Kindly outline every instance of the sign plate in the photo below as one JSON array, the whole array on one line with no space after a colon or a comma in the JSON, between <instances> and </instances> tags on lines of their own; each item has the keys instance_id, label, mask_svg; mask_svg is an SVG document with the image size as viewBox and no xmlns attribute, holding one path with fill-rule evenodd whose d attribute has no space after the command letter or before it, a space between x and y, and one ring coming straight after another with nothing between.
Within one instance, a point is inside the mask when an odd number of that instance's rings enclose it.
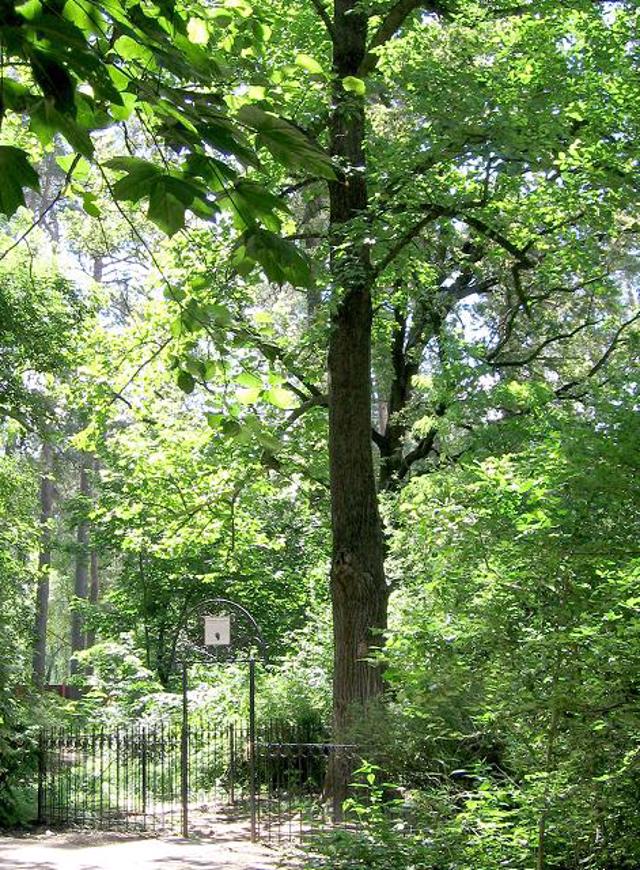
<instances>
[{"instance_id":1,"label":"sign plate","mask_svg":"<svg viewBox=\"0 0 640 870\"><path fill-rule=\"evenodd\" d=\"M231 620L230 616L222 616L218 617L208 616L204 616L204 640L205 646L221 646L230 645L231 641Z\"/></svg>"}]
</instances>

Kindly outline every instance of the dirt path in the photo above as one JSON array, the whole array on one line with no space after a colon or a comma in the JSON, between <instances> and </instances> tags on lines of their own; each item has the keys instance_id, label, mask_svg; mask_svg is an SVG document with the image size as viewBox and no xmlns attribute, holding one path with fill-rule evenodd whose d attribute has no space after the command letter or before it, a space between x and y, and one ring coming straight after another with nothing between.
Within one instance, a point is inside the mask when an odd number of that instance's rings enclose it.
<instances>
[{"instance_id":1,"label":"dirt path","mask_svg":"<svg viewBox=\"0 0 640 870\"><path fill-rule=\"evenodd\" d=\"M233 831L227 837L217 835L215 840L168 838L163 839L94 833L54 834L50 833L25 837L0 837L0 870L274 870L294 867L292 863L284 862L280 853L235 837Z\"/></svg>"}]
</instances>

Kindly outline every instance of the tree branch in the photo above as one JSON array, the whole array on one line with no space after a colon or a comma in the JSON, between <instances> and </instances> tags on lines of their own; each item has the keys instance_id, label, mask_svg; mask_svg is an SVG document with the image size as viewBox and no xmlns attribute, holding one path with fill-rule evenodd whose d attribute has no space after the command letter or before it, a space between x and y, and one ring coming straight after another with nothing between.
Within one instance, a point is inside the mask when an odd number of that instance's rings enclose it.
<instances>
[{"instance_id":1,"label":"tree branch","mask_svg":"<svg viewBox=\"0 0 640 870\"><path fill-rule=\"evenodd\" d=\"M404 479L408 473L412 465L419 460L427 457L434 447L435 439L437 435L437 428L432 428L427 435L420 440L414 449L409 452L403 459L397 471L397 475L400 480Z\"/></svg>"},{"instance_id":2,"label":"tree branch","mask_svg":"<svg viewBox=\"0 0 640 870\"><path fill-rule=\"evenodd\" d=\"M605 351L598 361L594 363L584 377L572 381L560 387L555 391L555 395L559 398L566 398L568 393L572 388L581 384L588 380L600 371L606 364L613 353L622 340L623 332L640 319L640 310L630 318L622 323L615 332L610 342Z\"/></svg>"},{"instance_id":3,"label":"tree branch","mask_svg":"<svg viewBox=\"0 0 640 870\"><path fill-rule=\"evenodd\" d=\"M463 213L457 214L452 209L450 216L458 219L479 232L487 238L493 241L514 257L520 264L522 268L532 268L534 264L532 260L527 256L528 251L535 242L535 240L531 240L522 248L520 248L512 242L504 235L481 218L476 216Z\"/></svg>"},{"instance_id":4,"label":"tree branch","mask_svg":"<svg viewBox=\"0 0 640 870\"><path fill-rule=\"evenodd\" d=\"M375 50L388 42L397 32L412 13L420 8L429 12L443 16L447 15L447 11L439 2L425 2L425 0L398 0L389 10L371 39L365 56L358 71L359 77L364 77L375 69L378 62L378 57Z\"/></svg>"},{"instance_id":5,"label":"tree branch","mask_svg":"<svg viewBox=\"0 0 640 870\"><path fill-rule=\"evenodd\" d=\"M413 239L417 237L424 227L428 225L431 221L441 216L445 213L440 206L433 205L425 216L418 221L403 234L399 238L387 253L378 263L373 265L373 274L374 278L378 277L395 259L401 252Z\"/></svg>"},{"instance_id":6,"label":"tree branch","mask_svg":"<svg viewBox=\"0 0 640 870\"><path fill-rule=\"evenodd\" d=\"M328 397L325 395L312 395L312 396L303 401L297 408L295 408L287 418L280 430L281 431L285 431L290 428L293 424L309 410L315 407L326 407L328 404Z\"/></svg>"},{"instance_id":7,"label":"tree branch","mask_svg":"<svg viewBox=\"0 0 640 870\"><path fill-rule=\"evenodd\" d=\"M372 431L371 434L372 440L381 451L386 447L387 443L387 439L385 435L381 433L376 429L372 427Z\"/></svg>"},{"instance_id":8,"label":"tree branch","mask_svg":"<svg viewBox=\"0 0 640 870\"><path fill-rule=\"evenodd\" d=\"M307 379L292 361L288 352L279 346L264 339L247 324L244 324L235 330L237 334L242 335L250 339L255 346L269 362L278 359L286 368L304 387L310 396L319 397L323 396L322 391L314 384ZM288 382L288 387L300 398L305 401L310 397L294 385Z\"/></svg>"},{"instance_id":9,"label":"tree branch","mask_svg":"<svg viewBox=\"0 0 640 870\"><path fill-rule=\"evenodd\" d=\"M551 336L546 339L526 356L520 359L512 360L495 360L494 356L487 359L488 364L497 367L516 367L526 365L536 359L545 348L554 342L567 340L575 336L577 333L590 326L596 325L599 321L593 321L587 320L568 332L561 333Z\"/></svg>"},{"instance_id":10,"label":"tree branch","mask_svg":"<svg viewBox=\"0 0 640 870\"><path fill-rule=\"evenodd\" d=\"M323 4L322 0L310 0L320 18L324 24L327 31L332 41L335 41L336 33L331 19L326 9Z\"/></svg>"}]
</instances>

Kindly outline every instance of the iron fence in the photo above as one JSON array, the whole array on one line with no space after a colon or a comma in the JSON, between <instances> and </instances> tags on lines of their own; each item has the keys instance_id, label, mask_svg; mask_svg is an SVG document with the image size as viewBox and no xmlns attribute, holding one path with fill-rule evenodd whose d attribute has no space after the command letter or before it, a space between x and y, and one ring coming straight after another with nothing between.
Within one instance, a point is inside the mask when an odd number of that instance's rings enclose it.
<instances>
[{"instance_id":1,"label":"iron fence","mask_svg":"<svg viewBox=\"0 0 640 870\"><path fill-rule=\"evenodd\" d=\"M311 740L309 732L268 725L258 730L253 751L248 725L233 723L220 727L190 726L186 729L173 724L141 725L109 731L101 728L60 728L44 730L40 734L38 776L38 820L50 826L74 826L120 831L215 832L228 821L252 821L251 830L263 840L278 841L302 838L337 822L334 804L326 789L328 768L332 760L353 768L357 762L355 747Z\"/></svg>"}]
</instances>

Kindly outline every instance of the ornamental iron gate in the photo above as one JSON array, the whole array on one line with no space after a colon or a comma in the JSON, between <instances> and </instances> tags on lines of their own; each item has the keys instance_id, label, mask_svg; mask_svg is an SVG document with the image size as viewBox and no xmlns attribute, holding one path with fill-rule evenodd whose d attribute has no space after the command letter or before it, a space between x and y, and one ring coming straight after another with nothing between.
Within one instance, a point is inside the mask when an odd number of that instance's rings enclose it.
<instances>
[{"instance_id":1,"label":"ornamental iron gate","mask_svg":"<svg viewBox=\"0 0 640 870\"><path fill-rule=\"evenodd\" d=\"M334 824L332 804L324 789L329 761L336 758L353 769L357 762L356 747L312 741L310 733L271 725L257 731L253 753L249 726L235 722L223 727L160 725L138 725L109 731L99 728L62 728L42 730L39 740L38 789L38 822L54 827L74 826L109 830L214 835L230 822L251 823L251 830L259 839L278 841L302 838Z\"/></svg>"}]
</instances>

